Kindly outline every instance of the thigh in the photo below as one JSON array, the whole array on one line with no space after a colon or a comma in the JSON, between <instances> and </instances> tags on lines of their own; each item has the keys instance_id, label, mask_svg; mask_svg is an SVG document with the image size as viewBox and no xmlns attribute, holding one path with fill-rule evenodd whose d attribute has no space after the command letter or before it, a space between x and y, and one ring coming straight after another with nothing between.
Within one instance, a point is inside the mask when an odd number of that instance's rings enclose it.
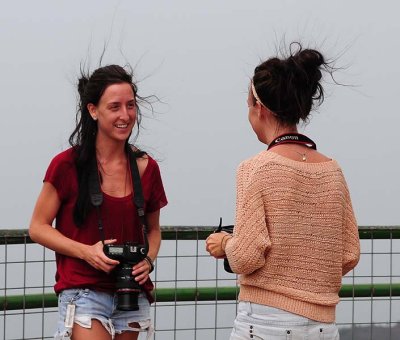
<instances>
[{"instance_id":1,"label":"thigh","mask_svg":"<svg viewBox=\"0 0 400 340\"><path fill-rule=\"evenodd\" d=\"M89 339L104 340L111 340L112 338L111 334L109 332L103 325L100 321L96 320L92 320L91 323L91 328L87 328L83 327L78 324L74 324L73 330L72 333L71 340L85 340Z\"/></svg>"},{"instance_id":2,"label":"thigh","mask_svg":"<svg viewBox=\"0 0 400 340\"><path fill-rule=\"evenodd\" d=\"M125 333L117 334L114 339L117 340L137 340L139 335L139 332L123 332Z\"/></svg>"},{"instance_id":3,"label":"thigh","mask_svg":"<svg viewBox=\"0 0 400 340\"><path fill-rule=\"evenodd\" d=\"M139 332L147 332L148 337L149 339L153 332L153 328L150 317L150 304L144 293L140 293L138 298L138 302L139 310L135 311L120 311L116 309L116 300L114 306L114 310L111 317L116 336L115 339L120 340L137 340Z\"/></svg>"},{"instance_id":4,"label":"thigh","mask_svg":"<svg viewBox=\"0 0 400 340\"><path fill-rule=\"evenodd\" d=\"M99 334L103 333L108 336L103 339L111 339L114 333L113 325L110 321L110 317L113 307L113 296L103 292L99 292L87 289L68 289L60 293L58 298L59 318L57 325L57 331L55 335L55 339L79 339L83 338L79 334L86 334L84 337L88 340L88 333L93 332Z\"/></svg>"}]
</instances>

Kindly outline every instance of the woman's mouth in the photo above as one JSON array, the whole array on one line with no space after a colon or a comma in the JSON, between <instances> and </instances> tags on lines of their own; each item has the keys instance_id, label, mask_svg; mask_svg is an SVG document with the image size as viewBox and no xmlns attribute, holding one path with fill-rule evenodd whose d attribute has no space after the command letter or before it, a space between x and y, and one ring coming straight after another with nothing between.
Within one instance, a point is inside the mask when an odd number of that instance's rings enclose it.
<instances>
[{"instance_id":1,"label":"woman's mouth","mask_svg":"<svg viewBox=\"0 0 400 340\"><path fill-rule=\"evenodd\" d=\"M123 129L128 127L128 124L124 123L126 124L116 124L114 125L116 128Z\"/></svg>"}]
</instances>

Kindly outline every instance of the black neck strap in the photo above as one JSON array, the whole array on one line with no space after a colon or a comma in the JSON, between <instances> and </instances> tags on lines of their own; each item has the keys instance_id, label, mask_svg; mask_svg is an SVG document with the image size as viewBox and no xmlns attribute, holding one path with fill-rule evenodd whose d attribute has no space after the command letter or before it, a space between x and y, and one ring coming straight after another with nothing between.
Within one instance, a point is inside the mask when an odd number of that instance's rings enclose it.
<instances>
[{"instance_id":1,"label":"black neck strap","mask_svg":"<svg viewBox=\"0 0 400 340\"><path fill-rule=\"evenodd\" d=\"M268 145L268 150L275 146L282 144L300 144L308 147L315 150L317 149L316 144L316 143L306 136L298 133L290 133L288 134L284 134L277 137Z\"/></svg>"},{"instance_id":2,"label":"black neck strap","mask_svg":"<svg viewBox=\"0 0 400 340\"><path fill-rule=\"evenodd\" d=\"M136 160L136 156L130 146L128 150L129 167L131 172L131 176L133 184L133 192L132 196L133 204L136 206L139 218L143 228L144 238L146 245L148 244L147 235L147 227L145 219L144 204L144 200L142 188L139 171ZM101 188L98 169L97 165L97 161L96 156L92 163L92 167L89 178L89 190L91 202L96 209L98 220L98 226L102 242L104 243L105 238L103 226L100 211L100 207L103 202L103 194Z\"/></svg>"}]
</instances>

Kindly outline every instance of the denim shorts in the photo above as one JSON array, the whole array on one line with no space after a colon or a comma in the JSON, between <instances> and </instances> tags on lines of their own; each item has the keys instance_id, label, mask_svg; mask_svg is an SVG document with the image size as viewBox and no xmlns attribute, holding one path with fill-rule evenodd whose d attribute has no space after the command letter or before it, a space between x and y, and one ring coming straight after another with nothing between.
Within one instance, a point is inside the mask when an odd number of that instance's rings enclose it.
<instances>
[{"instance_id":1,"label":"denim shorts","mask_svg":"<svg viewBox=\"0 0 400 340\"><path fill-rule=\"evenodd\" d=\"M117 334L127 331L136 331L147 332L147 338L149 339L153 332L153 328L150 318L150 305L144 293L139 293L138 303L139 311L120 311L116 309L117 300L116 295L88 289L68 289L63 291L59 295L58 300L59 318L57 324L57 331L54 338L58 340L65 339L70 339L72 332L72 327L68 327L65 323L68 305L72 304L75 305L75 312L73 322L85 328L91 328L91 319L99 320L104 327L110 334L112 338ZM140 328L129 327L129 323L137 322Z\"/></svg>"},{"instance_id":2,"label":"denim shorts","mask_svg":"<svg viewBox=\"0 0 400 340\"><path fill-rule=\"evenodd\" d=\"M264 305L257 304L249 302L239 302L238 308L238 312L230 338L230 340L299 340L339 340L339 333L336 323L323 323L311 320L305 317Z\"/></svg>"}]
</instances>

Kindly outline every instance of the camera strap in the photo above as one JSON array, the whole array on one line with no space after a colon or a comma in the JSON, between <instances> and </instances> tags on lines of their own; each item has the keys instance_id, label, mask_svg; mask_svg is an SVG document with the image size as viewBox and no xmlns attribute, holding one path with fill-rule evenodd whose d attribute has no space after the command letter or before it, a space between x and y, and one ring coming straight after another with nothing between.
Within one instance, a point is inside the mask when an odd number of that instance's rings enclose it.
<instances>
[{"instance_id":1,"label":"camera strap","mask_svg":"<svg viewBox=\"0 0 400 340\"><path fill-rule=\"evenodd\" d=\"M128 153L129 167L131 171L131 175L133 186L132 200L135 207L136 207L140 222L143 228L144 240L148 250L147 225L145 220L144 203L144 199L140 177L139 171L136 160L136 156L131 147L128 147ZM98 220L98 226L102 242L104 243L105 238L103 225L100 212L100 208L103 202L103 194L101 188L96 156L95 158L94 156L89 177L89 190L91 203L96 209Z\"/></svg>"},{"instance_id":2,"label":"camera strap","mask_svg":"<svg viewBox=\"0 0 400 340\"><path fill-rule=\"evenodd\" d=\"M229 225L223 226L222 223L222 217L220 217L219 224L217 228L214 232L214 233L218 233L222 231L228 232L231 233L233 232L234 225Z\"/></svg>"},{"instance_id":3,"label":"camera strap","mask_svg":"<svg viewBox=\"0 0 400 340\"><path fill-rule=\"evenodd\" d=\"M300 144L308 147L309 148L316 150L317 149L316 144L316 143L306 136L302 134L296 133L292 133L288 134L284 134L277 137L269 144L267 150L268 150L275 146L282 144Z\"/></svg>"}]
</instances>

